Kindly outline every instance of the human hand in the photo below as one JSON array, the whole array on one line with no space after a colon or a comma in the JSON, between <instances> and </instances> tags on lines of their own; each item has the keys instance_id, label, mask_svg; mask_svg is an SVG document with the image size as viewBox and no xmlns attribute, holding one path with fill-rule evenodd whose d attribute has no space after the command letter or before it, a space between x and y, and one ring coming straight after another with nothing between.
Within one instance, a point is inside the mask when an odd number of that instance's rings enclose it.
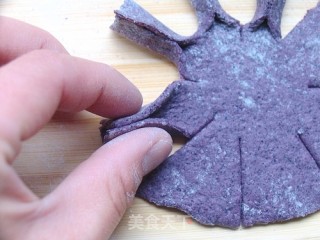
<instances>
[{"instance_id":1,"label":"human hand","mask_svg":"<svg viewBox=\"0 0 320 240\"><path fill-rule=\"evenodd\" d=\"M0 82L1 86L0 103L0 239L61 239L106 239L111 235L133 198L135 192L143 176L159 165L171 150L172 141L169 135L162 130L154 128L140 129L124 135L104 145L81 164L49 195L40 199L25 186L12 167L12 163L19 152L22 142L32 136L47 123L56 111L77 112L85 109L105 117L118 117L135 113L141 106L141 96L136 88L120 74L106 65L70 56L59 42L44 31L18 21L0 17Z\"/></svg>"}]
</instances>

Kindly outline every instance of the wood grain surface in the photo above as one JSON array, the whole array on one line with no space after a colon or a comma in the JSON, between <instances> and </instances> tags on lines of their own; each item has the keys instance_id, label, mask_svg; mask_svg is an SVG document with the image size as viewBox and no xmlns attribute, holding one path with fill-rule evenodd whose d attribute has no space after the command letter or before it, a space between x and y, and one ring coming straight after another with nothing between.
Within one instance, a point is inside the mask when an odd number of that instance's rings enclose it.
<instances>
[{"instance_id":1,"label":"wood grain surface","mask_svg":"<svg viewBox=\"0 0 320 240\"><path fill-rule=\"evenodd\" d=\"M149 103L156 99L169 83L178 78L178 74L174 66L163 58L131 43L118 36L109 29L114 17L113 10L118 8L123 0L1 0L0 5L0 14L20 19L49 31L62 42L71 54L81 57L110 64L128 77L142 92L145 104ZM38 134L24 143L22 151L14 164L15 168L25 182L38 196L42 197L51 192L79 163L83 161L96 149L101 145L98 129L100 117L86 112L82 112L76 115L56 114L51 122ZM113 240L128 239L235 239L251 240L256 239L302 240L320 239L320 212L305 218L285 223L254 227L246 229L231 230L218 227L206 227L199 225L183 214L173 210L158 208L137 198L112 237ZM171 28L180 34L189 35L197 29L197 20L191 7L187 0L137 0L138 3ZM302 19L307 10L315 6L319 0L288 0L285 9L282 24L282 31L284 36ZM227 12L244 23L248 22L253 16L256 5L255 0L220 0L221 4Z\"/></svg>"}]
</instances>

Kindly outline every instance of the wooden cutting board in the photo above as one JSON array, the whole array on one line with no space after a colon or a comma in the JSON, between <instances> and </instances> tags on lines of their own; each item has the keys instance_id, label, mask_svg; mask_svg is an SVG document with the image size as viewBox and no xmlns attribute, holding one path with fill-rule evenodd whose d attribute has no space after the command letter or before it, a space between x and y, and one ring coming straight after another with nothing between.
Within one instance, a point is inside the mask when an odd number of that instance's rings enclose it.
<instances>
[{"instance_id":1,"label":"wooden cutting board","mask_svg":"<svg viewBox=\"0 0 320 240\"><path fill-rule=\"evenodd\" d=\"M126 75L142 92L145 104L151 102L156 99L169 83L178 78L176 68L163 58L149 52L121 38L108 29L114 18L113 10L118 8L122 2L121 0L44 0L40 1L32 0L1 0L0 5L0 14L20 19L45 29L50 32L62 42L71 54L97 61L108 63ZM25 142L21 153L14 165L19 174L30 188L39 196L44 196L53 190L78 164L86 159L101 144L98 129L100 117L85 112L74 115L57 114L54 118L44 129L31 139ZM306 218L285 223L254 227L247 229L230 230L218 227L206 227L199 225L183 214L172 210L158 208L141 200L136 199L111 239L246 239L288 239L293 240L320 239L320 212ZM138 0L136 1L174 30L181 34L188 35L192 34L197 27L196 18L187 0ZM284 36L302 19L308 9L314 7L319 0L288 0L284 13L282 31ZM226 11L243 23L249 22L254 13L255 5L255 0L220 0Z\"/></svg>"}]
</instances>

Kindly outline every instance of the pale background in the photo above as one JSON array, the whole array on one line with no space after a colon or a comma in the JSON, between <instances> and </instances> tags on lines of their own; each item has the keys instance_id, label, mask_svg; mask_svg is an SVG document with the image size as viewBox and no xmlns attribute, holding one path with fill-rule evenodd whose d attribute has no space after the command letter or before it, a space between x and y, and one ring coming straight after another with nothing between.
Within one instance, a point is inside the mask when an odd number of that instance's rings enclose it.
<instances>
[{"instance_id":1,"label":"pale background","mask_svg":"<svg viewBox=\"0 0 320 240\"><path fill-rule=\"evenodd\" d=\"M108 29L114 18L113 10L118 8L123 0L1 0L0 5L0 14L20 19L45 29L50 32L61 41L71 54L81 57L110 64L128 77L142 92L145 104L154 101L169 83L178 78L177 72L174 66L164 59L141 48L119 37ZM56 115L52 121L39 133L24 144L22 152L14 165L16 169L29 187L40 197L45 195L54 189L80 162L85 160L101 143L98 130L100 117L84 112L76 115ZM303 240L320 239L320 212L301 220L297 220L282 224L254 227L247 229L231 230L218 227L205 227L197 224L181 213L164 209L157 208L137 198L132 206L128 211L111 239L220 239L267 239L278 239ZM179 33L186 35L192 34L196 28L196 18L187 0L136 0L143 6L171 28ZM315 6L318 0L287 0L282 26L283 35L287 34L303 17L307 10ZM254 13L255 5L255 0L220 0L226 11L243 23L249 22ZM134 221L138 219L138 213L143 224L133 225ZM151 224L151 218L157 219L156 224Z\"/></svg>"}]
</instances>

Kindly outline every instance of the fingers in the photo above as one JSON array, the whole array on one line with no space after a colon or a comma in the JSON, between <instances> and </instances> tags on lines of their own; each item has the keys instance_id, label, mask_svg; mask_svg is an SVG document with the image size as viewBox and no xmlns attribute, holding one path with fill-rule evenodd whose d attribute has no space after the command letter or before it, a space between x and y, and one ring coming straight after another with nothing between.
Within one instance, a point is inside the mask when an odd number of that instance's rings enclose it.
<instances>
[{"instance_id":1,"label":"fingers","mask_svg":"<svg viewBox=\"0 0 320 240\"><path fill-rule=\"evenodd\" d=\"M0 149L1 150L7 151L6 159L10 161L15 155L19 147L21 141L31 136L47 122L48 122L56 110L75 112L86 109L90 110L94 113L108 117L117 117L134 113L140 108L142 101L141 95L137 89L122 75L107 65L73 57L69 55L47 50L38 50L27 54L9 63L0 69L1 88L0 103L0 107L1 115L7 117L0 119ZM2 139L9 140L9 147L1 143ZM10 152L10 146L13 148Z\"/></svg>"},{"instance_id":2,"label":"fingers","mask_svg":"<svg viewBox=\"0 0 320 240\"><path fill-rule=\"evenodd\" d=\"M172 145L171 137L164 130L153 128L145 128L128 133L106 144L93 154L88 160L84 162L51 194L44 199L33 217L42 219L33 223L37 229L53 229L49 227L54 225L55 232L49 234L55 239L59 239L66 233L70 232L70 226L76 226L75 234L78 236L83 236L83 239L104 239L111 234L119 222L129 204L131 203L135 193L143 177L161 163L171 151ZM98 235L89 237L88 233L95 233ZM70 239L74 239L71 234Z\"/></svg>"},{"instance_id":3,"label":"fingers","mask_svg":"<svg viewBox=\"0 0 320 240\"><path fill-rule=\"evenodd\" d=\"M38 198L28 189L17 175L12 167L10 166L0 157L0 231L0 239L20 239L13 236L21 231L25 233L28 228L25 224L19 225L19 220L26 216L30 216L37 209L38 203ZM27 238L21 237L25 239Z\"/></svg>"},{"instance_id":4,"label":"fingers","mask_svg":"<svg viewBox=\"0 0 320 240\"><path fill-rule=\"evenodd\" d=\"M51 35L47 32L43 30L20 21L5 17L0 17L0 66L20 56L33 50L40 49L48 49L57 51L67 53L64 47Z\"/></svg>"}]
</instances>

